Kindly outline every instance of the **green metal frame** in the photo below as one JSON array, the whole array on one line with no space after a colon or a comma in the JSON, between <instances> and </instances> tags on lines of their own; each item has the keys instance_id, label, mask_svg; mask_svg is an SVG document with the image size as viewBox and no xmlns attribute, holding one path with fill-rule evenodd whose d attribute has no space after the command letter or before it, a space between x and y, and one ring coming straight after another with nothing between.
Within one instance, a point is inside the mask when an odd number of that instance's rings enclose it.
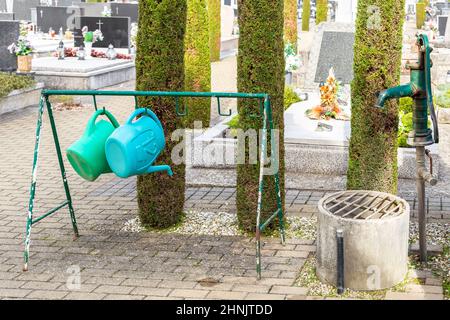
<instances>
[{"instance_id":1,"label":"green metal frame","mask_svg":"<svg viewBox=\"0 0 450 320\"><path fill-rule=\"evenodd\" d=\"M97 110L96 96L134 96L137 108L137 97L173 97L176 101L176 112L178 116L185 116L188 112L187 106L180 112L179 103L179 98L216 98L219 116L230 116L232 112L222 114L220 103L220 98L253 99L258 99L263 122L262 131L262 140L260 144L260 167L259 188L256 223L256 269L259 280L261 276L261 232L278 216L281 240L284 245L285 239L284 217L281 198L278 169L274 174L274 178L277 197L277 210L265 221L261 221L262 199L264 188L264 164L267 158L267 131L270 130L271 142L271 163L278 167L278 159L276 155L276 149L278 145L275 140L273 120L269 94L260 93L253 94L249 93L194 92L172 92L150 91L105 91L83 90L43 90L40 98L37 123L30 192L26 230L24 257L24 271L28 270L29 254L32 225L40 221L61 209L67 206L69 211L74 232L74 239L78 238L79 234L70 191L68 183L62 154L55 122L49 97L63 95L92 96L95 110ZM33 219L33 212L36 188L40 141L43 115L46 106L48 113L61 174L67 200L37 218Z\"/></svg>"}]
</instances>

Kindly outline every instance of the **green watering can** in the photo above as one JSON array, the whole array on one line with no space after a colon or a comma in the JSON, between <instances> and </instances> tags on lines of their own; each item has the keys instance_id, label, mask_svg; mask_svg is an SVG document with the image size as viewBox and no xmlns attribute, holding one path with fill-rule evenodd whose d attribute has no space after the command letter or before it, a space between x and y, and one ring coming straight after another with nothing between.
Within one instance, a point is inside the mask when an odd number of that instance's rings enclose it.
<instances>
[{"instance_id":1,"label":"green watering can","mask_svg":"<svg viewBox=\"0 0 450 320\"><path fill-rule=\"evenodd\" d=\"M67 150L67 157L74 170L84 179L90 181L94 181L102 174L112 172L106 158L105 149L105 143L108 137L112 134L114 130L120 126L118 122L112 114L106 110L98 110L93 115L89 121L86 129L82 137L71 145ZM96 122L97 118L101 115L106 115L109 121L103 120Z\"/></svg>"}]
</instances>

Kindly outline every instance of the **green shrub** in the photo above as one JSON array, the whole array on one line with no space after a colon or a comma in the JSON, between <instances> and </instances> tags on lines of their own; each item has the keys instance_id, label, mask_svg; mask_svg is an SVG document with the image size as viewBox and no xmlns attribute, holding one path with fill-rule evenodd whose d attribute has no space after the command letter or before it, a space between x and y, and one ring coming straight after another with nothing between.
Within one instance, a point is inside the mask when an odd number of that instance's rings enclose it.
<instances>
[{"instance_id":1,"label":"green shrub","mask_svg":"<svg viewBox=\"0 0 450 320\"><path fill-rule=\"evenodd\" d=\"M310 4L310 0L303 0L302 17L302 31L309 31L310 15L310 9L311 11Z\"/></svg>"},{"instance_id":2,"label":"green shrub","mask_svg":"<svg viewBox=\"0 0 450 320\"><path fill-rule=\"evenodd\" d=\"M399 98L399 112L404 113L409 113L413 111L413 99L410 97Z\"/></svg>"},{"instance_id":3,"label":"green shrub","mask_svg":"<svg viewBox=\"0 0 450 320\"><path fill-rule=\"evenodd\" d=\"M187 0L187 13L185 41L185 91L204 92L211 92L211 66L210 57L208 20L207 5L207 0ZM211 100L206 98L192 98L186 102L189 111L187 116L183 120L185 127L192 127L195 121L201 121L204 127L209 127L211 108Z\"/></svg>"},{"instance_id":4,"label":"green shrub","mask_svg":"<svg viewBox=\"0 0 450 320\"><path fill-rule=\"evenodd\" d=\"M426 6L424 2L420 1L421 2L416 3L416 27L417 29L421 29L423 26L425 22L426 15L426 11L425 10Z\"/></svg>"},{"instance_id":5,"label":"green shrub","mask_svg":"<svg viewBox=\"0 0 450 320\"><path fill-rule=\"evenodd\" d=\"M435 100L436 105L437 105L442 108L450 108L450 84L445 84L447 85L442 85L438 86L438 88Z\"/></svg>"},{"instance_id":6,"label":"green shrub","mask_svg":"<svg viewBox=\"0 0 450 320\"><path fill-rule=\"evenodd\" d=\"M354 76L351 86L352 95L351 100L352 113L351 120L351 136L349 150L349 162L347 178L347 189L352 190L374 190L397 194L397 149L399 108L397 100L391 100L386 103L383 110L374 109L376 92L399 85L402 47L402 33L404 17L405 0L359 0L358 5L354 49L354 60L353 64ZM370 8L375 4L379 9L381 28L369 28L372 15Z\"/></svg>"},{"instance_id":7,"label":"green shrub","mask_svg":"<svg viewBox=\"0 0 450 320\"><path fill-rule=\"evenodd\" d=\"M12 74L0 72L0 98L4 97L10 94L12 91L32 87L37 83L32 77Z\"/></svg>"},{"instance_id":8,"label":"green shrub","mask_svg":"<svg viewBox=\"0 0 450 320\"><path fill-rule=\"evenodd\" d=\"M186 23L186 0L140 0L139 5L139 29L137 37L136 76L136 89L144 91L184 91L184 39ZM141 97L138 103L143 107L150 107L159 118L163 126L166 140L166 147L159 157L156 164L170 164L175 175L171 177L164 172L138 176L137 193L140 221L147 227L166 228L177 224L183 217L185 194L185 164L174 165L171 158L172 148L180 142L171 140L171 136L174 131L183 128L181 118L175 114L175 98L147 97Z\"/></svg>"},{"instance_id":9,"label":"green shrub","mask_svg":"<svg viewBox=\"0 0 450 320\"><path fill-rule=\"evenodd\" d=\"M221 41L221 0L208 0L208 7L209 29L210 53L211 62L220 61Z\"/></svg>"},{"instance_id":10,"label":"green shrub","mask_svg":"<svg viewBox=\"0 0 450 320\"><path fill-rule=\"evenodd\" d=\"M298 32L297 15L298 15L297 11L298 5L297 0L284 0L284 38L286 42L293 44L294 48L297 48Z\"/></svg>"},{"instance_id":11,"label":"green shrub","mask_svg":"<svg viewBox=\"0 0 450 320\"><path fill-rule=\"evenodd\" d=\"M240 32L238 62L238 92L264 92L270 95L273 117L274 128L279 130L279 165L280 183L282 202L284 207L284 140L284 115L283 97L285 80L284 69L285 71L283 29L283 1L263 0L238 0L239 12L239 22ZM252 164L246 163L237 165L237 194L236 199L238 220L240 227L247 231L255 232L255 221L257 209L259 178L259 164ZM249 129L259 129L263 126L260 117L255 118L251 116L259 107L258 102L253 100L239 99L238 106L240 127L245 131ZM264 176L264 190L262 200L262 208L261 217L263 222L277 210L277 196L275 191L274 176ZM248 143L245 158L248 159ZM268 228L273 228L273 223Z\"/></svg>"},{"instance_id":12,"label":"green shrub","mask_svg":"<svg viewBox=\"0 0 450 320\"><path fill-rule=\"evenodd\" d=\"M327 21L328 11L328 0L316 0L316 9L317 7L316 16L316 25L320 24L321 22L325 22Z\"/></svg>"},{"instance_id":13,"label":"green shrub","mask_svg":"<svg viewBox=\"0 0 450 320\"><path fill-rule=\"evenodd\" d=\"M294 91L292 87L288 86L285 86L284 99L284 107L285 111L287 109L293 104L302 101Z\"/></svg>"}]
</instances>

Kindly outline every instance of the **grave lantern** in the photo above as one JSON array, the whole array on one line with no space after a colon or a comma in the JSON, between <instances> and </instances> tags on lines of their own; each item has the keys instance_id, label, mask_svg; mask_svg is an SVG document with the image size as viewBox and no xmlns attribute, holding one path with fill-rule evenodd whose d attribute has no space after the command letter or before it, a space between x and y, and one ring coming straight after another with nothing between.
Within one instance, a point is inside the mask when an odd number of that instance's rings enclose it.
<instances>
[{"instance_id":1,"label":"grave lantern","mask_svg":"<svg viewBox=\"0 0 450 320\"><path fill-rule=\"evenodd\" d=\"M65 50L63 41L61 40L59 43L57 50L58 58L60 60L64 60L65 56Z\"/></svg>"},{"instance_id":2,"label":"grave lantern","mask_svg":"<svg viewBox=\"0 0 450 320\"><path fill-rule=\"evenodd\" d=\"M85 45L81 44L77 52L78 61L79 60L85 60L86 54L86 50L85 52L84 46Z\"/></svg>"},{"instance_id":3,"label":"grave lantern","mask_svg":"<svg viewBox=\"0 0 450 320\"><path fill-rule=\"evenodd\" d=\"M108 48L106 52L106 56L109 60L113 60L116 59L117 55L117 53L112 44L111 43L108 47Z\"/></svg>"}]
</instances>

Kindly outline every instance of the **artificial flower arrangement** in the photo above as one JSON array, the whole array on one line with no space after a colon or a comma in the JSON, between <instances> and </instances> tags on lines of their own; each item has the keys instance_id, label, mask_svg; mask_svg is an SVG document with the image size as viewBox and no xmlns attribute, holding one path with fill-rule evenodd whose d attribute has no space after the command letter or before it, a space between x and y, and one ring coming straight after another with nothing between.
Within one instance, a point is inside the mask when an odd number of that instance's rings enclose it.
<instances>
[{"instance_id":1,"label":"artificial flower arrangement","mask_svg":"<svg viewBox=\"0 0 450 320\"><path fill-rule=\"evenodd\" d=\"M65 57L77 57L77 55L78 49L74 48L65 48ZM92 50L90 56L94 58L106 58L106 53L105 53L101 51ZM117 55L116 59L132 60L130 59L132 59L131 55L119 53L117 53ZM55 52L54 54L53 52L53 56L56 57L59 55Z\"/></svg>"},{"instance_id":2,"label":"artificial flower arrangement","mask_svg":"<svg viewBox=\"0 0 450 320\"><path fill-rule=\"evenodd\" d=\"M98 41L103 41L104 37L101 31L101 30L98 29L94 31L89 31L88 27L86 26L85 25L82 29L82 33L84 38L84 42L87 43L94 43Z\"/></svg>"},{"instance_id":3,"label":"artificial flower arrangement","mask_svg":"<svg viewBox=\"0 0 450 320\"><path fill-rule=\"evenodd\" d=\"M296 70L300 67L300 60L297 54L296 54L294 45L288 42L289 43L286 43L284 52L285 54L285 63L286 61L285 70L287 72L292 72Z\"/></svg>"},{"instance_id":4,"label":"artificial flower arrangement","mask_svg":"<svg viewBox=\"0 0 450 320\"><path fill-rule=\"evenodd\" d=\"M18 39L17 44L13 43L7 48L11 54L15 54L17 56L26 56L30 55L33 51L33 49L30 42L24 36L20 36Z\"/></svg>"},{"instance_id":5,"label":"artificial flower arrangement","mask_svg":"<svg viewBox=\"0 0 450 320\"><path fill-rule=\"evenodd\" d=\"M330 68L328 76L325 83L320 86L320 105L315 106L311 109L306 110L306 116L311 119L318 120L328 120L332 119L343 120L349 120L349 117L343 111L339 106L338 101L338 95L340 84L336 79L334 73L334 69Z\"/></svg>"}]
</instances>

